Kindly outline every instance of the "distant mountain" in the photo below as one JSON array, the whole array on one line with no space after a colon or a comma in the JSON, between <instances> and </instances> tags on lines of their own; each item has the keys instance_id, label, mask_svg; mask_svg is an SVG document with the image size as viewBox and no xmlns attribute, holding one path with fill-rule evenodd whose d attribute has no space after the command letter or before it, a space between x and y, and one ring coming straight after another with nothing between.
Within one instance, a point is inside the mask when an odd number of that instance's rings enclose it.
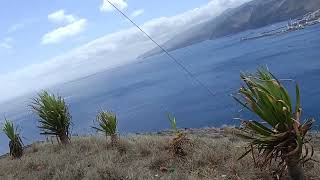
<instances>
[{"instance_id":1,"label":"distant mountain","mask_svg":"<svg viewBox=\"0 0 320 180\"><path fill-rule=\"evenodd\" d=\"M268 25L287 20L297 18L306 14L306 13L315 11L320 9L320 0L253 0L236 8L227 10L217 17L211 19L202 23L200 23L190 28L179 34L179 35L163 44L163 46L166 50L170 51L191 45L205 40L217 38L241 32L246 30L260 28ZM161 53L161 49L155 48L141 56L141 58L149 57L150 56Z\"/></svg>"}]
</instances>

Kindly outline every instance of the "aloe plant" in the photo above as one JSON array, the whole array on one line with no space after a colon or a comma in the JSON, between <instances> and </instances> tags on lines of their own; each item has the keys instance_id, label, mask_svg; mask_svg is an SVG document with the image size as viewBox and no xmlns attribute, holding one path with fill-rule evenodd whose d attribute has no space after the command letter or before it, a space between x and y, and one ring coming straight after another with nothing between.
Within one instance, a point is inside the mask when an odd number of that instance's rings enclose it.
<instances>
[{"instance_id":1,"label":"aloe plant","mask_svg":"<svg viewBox=\"0 0 320 180\"><path fill-rule=\"evenodd\" d=\"M313 149L306 136L307 133L311 128L315 121L312 117L303 122L301 120L302 109L300 101L300 90L298 85L296 83L295 103L293 106L293 101L288 92L281 82L277 79L265 68L259 68L256 74L245 73L241 73L240 77L244 84L239 91L239 96L235 97L238 102L246 108L258 116L261 120L243 120L243 131L240 136L247 139L250 141L249 150L244 153L239 159L251 153L254 155L255 150L258 149L258 154L254 159L261 169L262 168L270 165L272 161L277 161L280 169L283 171L287 167L289 176L294 180L303 180L304 174L302 167L303 163L311 159L313 155Z\"/></svg>"},{"instance_id":2,"label":"aloe plant","mask_svg":"<svg viewBox=\"0 0 320 180\"><path fill-rule=\"evenodd\" d=\"M69 130L71 122L71 116L67 105L62 97L52 94L50 94L46 91L41 92L43 93L38 94L38 97L34 98L30 106L33 110L39 117L39 123L40 123L39 127L42 135L50 135L57 136L62 144L68 144L70 141L69 134Z\"/></svg>"},{"instance_id":3,"label":"aloe plant","mask_svg":"<svg viewBox=\"0 0 320 180\"><path fill-rule=\"evenodd\" d=\"M3 132L6 134L10 141L9 142L10 155L14 158L18 158L22 157L23 153L23 144L21 139L18 133L17 134L17 129L15 128L13 123L9 121L6 120L3 127Z\"/></svg>"},{"instance_id":4,"label":"aloe plant","mask_svg":"<svg viewBox=\"0 0 320 180\"><path fill-rule=\"evenodd\" d=\"M96 120L98 124L98 127L91 127L94 129L105 134L106 137L110 136L111 138L111 142L112 146L116 146L118 140L117 131L117 125L118 123L116 115L113 113L105 111L102 111L97 115Z\"/></svg>"}]
</instances>

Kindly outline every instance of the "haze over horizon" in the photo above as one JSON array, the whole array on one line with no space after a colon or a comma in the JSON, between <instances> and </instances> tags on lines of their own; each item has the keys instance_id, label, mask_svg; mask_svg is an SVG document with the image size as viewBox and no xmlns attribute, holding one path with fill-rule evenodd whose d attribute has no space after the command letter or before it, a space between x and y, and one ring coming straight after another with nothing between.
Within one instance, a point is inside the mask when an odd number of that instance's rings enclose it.
<instances>
[{"instance_id":1,"label":"haze over horizon","mask_svg":"<svg viewBox=\"0 0 320 180\"><path fill-rule=\"evenodd\" d=\"M0 82L6 86L0 89L0 103L15 97L61 83L79 78L110 68L134 62L139 55L155 47L146 37L116 12L105 1L99 0L76 4L75 1L44 4L38 0L32 4L25 2L20 2L19 15L11 16L11 10L15 7L13 2L1 2L0 7L4 7L1 16L10 18L0 24L4 28L0 30L0 58L3 62L0 68ZM115 4L134 20L149 34L161 44L186 29L220 14L226 9L235 7L250 0L204 0L182 4L178 1L165 1L157 2L112 0ZM160 10L166 8L165 12Z\"/></svg>"}]
</instances>

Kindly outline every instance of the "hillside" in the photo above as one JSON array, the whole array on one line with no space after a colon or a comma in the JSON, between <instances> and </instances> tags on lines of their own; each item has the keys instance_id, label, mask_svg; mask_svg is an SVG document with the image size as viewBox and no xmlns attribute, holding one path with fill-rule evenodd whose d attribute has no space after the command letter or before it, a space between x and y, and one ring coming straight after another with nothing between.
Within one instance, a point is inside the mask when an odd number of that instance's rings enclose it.
<instances>
[{"instance_id":1,"label":"hillside","mask_svg":"<svg viewBox=\"0 0 320 180\"><path fill-rule=\"evenodd\" d=\"M12 160L8 157L0 158L0 179L11 180L9 179L58 180L78 180L82 179L91 180L137 180L149 180L158 179L165 180L172 179L179 180L216 179L221 180L232 179L255 180L272 179L272 173L277 168L273 167L266 171L261 171L254 167L252 159L248 156L238 162L237 158L244 152L245 145L247 144L234 135L234 130L228 127L221 129L192 129L185 131L192 145L184 147L187 154L184 158L173 158L169 152L169 144L172 140L174 135L168 132L153 134L135 135L122 138L117 148L113 148L106 142L105 138L93 137L73 137L71 145L65 146L60 146L55 143L47 142L34 144L29 147L21 160ZM320 168L320 164L310 161L305 165L306 179L317 179ZM319 159L319 144L315 145L316 159Z\"/></svg>"},{"instance_id":2,"label":"hillside","mask_svg":"<svg viewBox=\"0 0 320 180\"><path fill-rule=\"evenodd\" d=\"M163 46L166 50L170 51L184 47L206 40L219 38L241 32L247 30L260 28L272 24L300 17L309 12L312 12L320 9L320 0L254 0L233 9L229 9L217 17L196 25L186 30L174 38L163 44ZM157 48L156 48L142 55L141 58L145 58L162 52Z\"/></svg>"}]
</instances>

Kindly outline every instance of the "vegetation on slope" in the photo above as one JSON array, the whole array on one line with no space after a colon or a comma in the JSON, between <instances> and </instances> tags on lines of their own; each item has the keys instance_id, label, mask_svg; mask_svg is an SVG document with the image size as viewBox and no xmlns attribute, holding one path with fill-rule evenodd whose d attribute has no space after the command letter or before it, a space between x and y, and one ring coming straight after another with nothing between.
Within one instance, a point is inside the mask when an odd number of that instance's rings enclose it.
<instances>
[{"instance_id":1,"label":"vegetation on slope","mask_svg":"<svg viewBox=\"0 0 320 180\"><path fill-rule=\"evenodd\" d=\"M41 92L43 93L38 94L38 97L34 98L32 104L30 105L33 111L39 116L39 120L41 132L42 135L50 135L57 136L62 144L69 144L69 130L71 122L71 116L69 112L68 106L66 104L64 100L61 96L57 96L53 94L50 94L46 91Z\"/></svg>"},{"instance_id":2,"label":"vegetation on slope","mask_svg":"<svg viewBox=\"0 0 320 180\"><path fill-rule=\"evenodd\" d=\"M112 146L116 146L118 141L117 130L117 124L118 124L116 115L110 112L104 111L102 111L97 115L96 120L99 125L98 127L91 127L94 129L98 131L98 132L102 132L106 137L110 136L111 138L111 142Z\"/></svg>"},{"instance_id":3,"label":"vegetation on slope","mask_svg":"<svg viewBox=\"0 0 320 180\"><path fill-rule=\"evenodd\" d=\"M123 179L138 180L148 180L157 179L168 180L172 179L179 180L215 179L220 180L226 179L245 180L273 179L273 174L277 169L276 165L269 167L267 171L262 171L255 167L250 157L246 157L240 161L237 160L241 155L247 143L235 136L235 130L230 128L224 128L223 130L215 129L204 129L184 131L193 144L186 149L187 154L182 158L175 158L170 155L170 151L169 142L177 135L174 133L165 133L149 135L135 135L126 137L122 137L117 148L113 148L110 143L106 142L104 137L72 137L72 143L67 146L59 146L55 143L48 142L33 144L30 148L26 149L24 156L19 160L10 160L10 156L0 159L0 179L29 179L36 180L51 179L58 180L62 179L67 180L78 180L82 179L93 180L119 180ZM304 166L306 179L317 179L320 168L319 164L314 162L309 162ZM315 146L316 157L319 157L320 145Z\"/></svg>"},{"instance_id":4,"label":"vegetation on slope","mask_svg":"<svg viewBox=\"0 0 320 180\"><path fill-rule=\"evenodd\" d=\"M23 154L23 144L19 134L17 133L17 129L12 122L6 120L4 124L3 131L9 139L9 146L10 152L9 154L14 158L20 158Z\"/></svg>"},{"instance_id":5,"label":"vegetation on slope","mask_svg":"<svg viewBox=\"0 0 320 180\"><path fill-rule=\"evenodd\" d=\"M297 84L296 87L295 106L292 105L293 100L290 96L287 90L278 79L276 79L265 67L257 70L257 74L241 74L241 78L245 84L239 91L240 97L235 99L246 108L256 114L260 119L260 121L254 120L244 120L243 123L244 129L241 135L245 138L250 140L249 150L244 155L244 156L251 152L254 156L254 150L257 149L259 153L256 153L257 158L254 158L256 164L262 168L263 168L269 165L274 161L278 161L278 167L280 175L287 168L290 175L293 180L303 180L304 178L302 166L304 163L312 159L314 152L309 138L307 138L307 134L315 121L312 117L303 122L301 119L302 112L300 96L300 89Z\"/></svg>"}]
</instances>

